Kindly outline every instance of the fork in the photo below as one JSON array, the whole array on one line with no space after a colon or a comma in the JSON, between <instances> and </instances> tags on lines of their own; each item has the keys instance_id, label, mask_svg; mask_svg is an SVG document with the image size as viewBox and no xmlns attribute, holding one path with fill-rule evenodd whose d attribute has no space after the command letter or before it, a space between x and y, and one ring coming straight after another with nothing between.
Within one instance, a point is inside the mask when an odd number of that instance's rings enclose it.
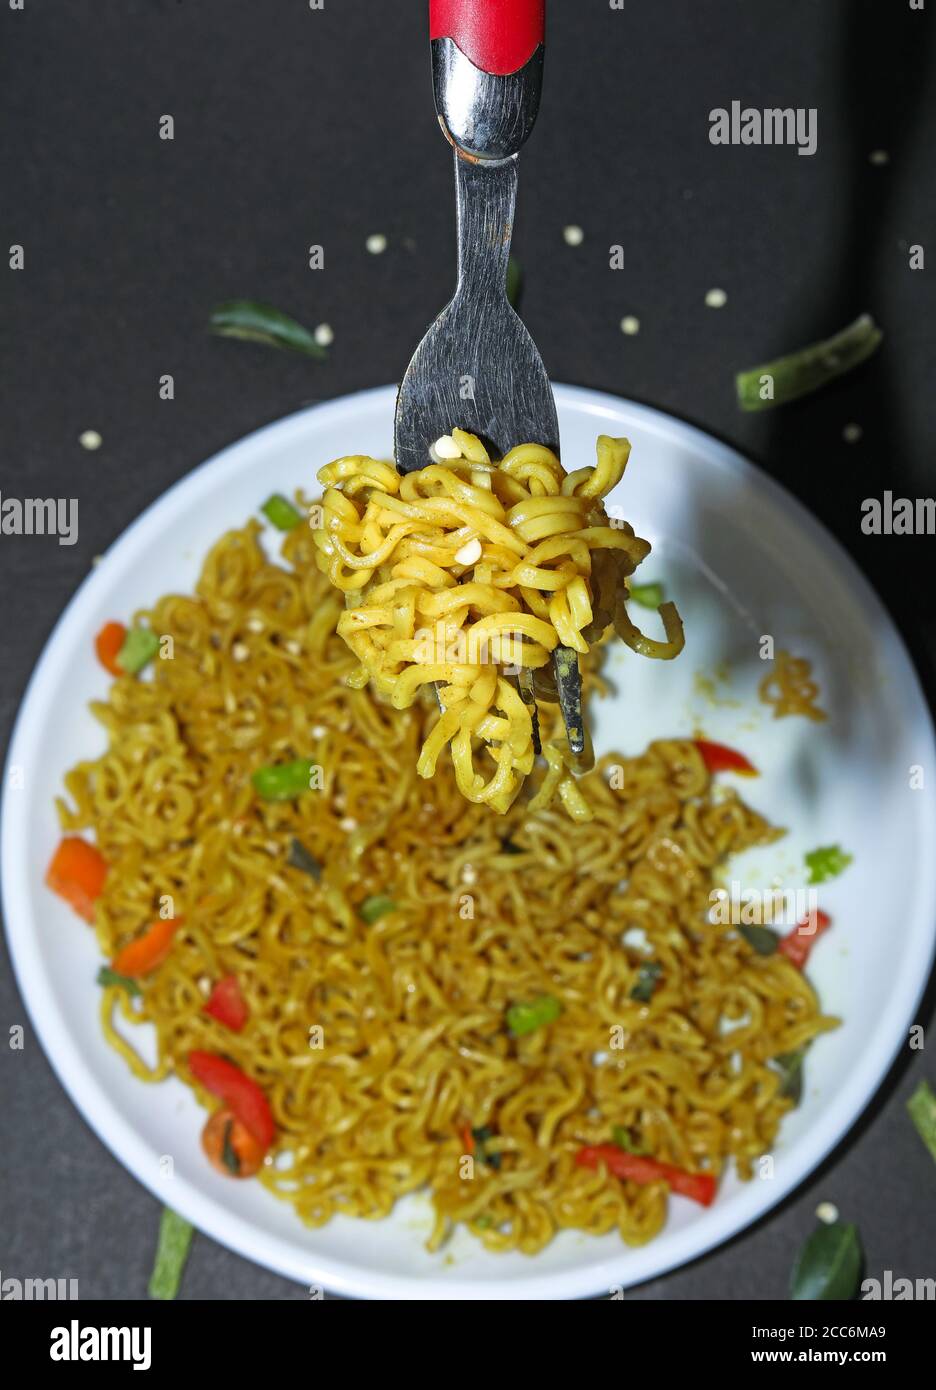
<instances>
[{"instance_id":1,"label":"fork","mask_svg":"<svg viewBox=\"0 0 936 1390\"><path fill-rule=\"evenodd\" d=\"M506 284L516 200L519 152L533 128L541 99L546 0L430 0L430 35L435 105L442 130L454 151L457 207L458 275L455 295L430 327L409 364L397 396L393 445L397 467L403 475L432 463L431 445L455 426L479 436L496 460L520 443L538 442L559 453L559 429L554 397L542 359L526 327L507 300ZM581 680L576 651L560 645L552 653L552 671L570 749L577 756L584 751ZM533 714L535 752L541 752L532 674L520 667L519 692Z\"/></svg>"}]
</instances>

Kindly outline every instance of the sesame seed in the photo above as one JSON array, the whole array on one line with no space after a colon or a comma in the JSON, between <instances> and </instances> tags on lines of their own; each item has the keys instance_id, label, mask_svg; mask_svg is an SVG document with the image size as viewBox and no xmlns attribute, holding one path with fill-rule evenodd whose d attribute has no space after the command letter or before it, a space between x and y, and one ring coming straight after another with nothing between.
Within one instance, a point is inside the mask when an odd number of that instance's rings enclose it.
<instances>
[{"instance_id":1,"label":"sesame seed","mask_svg":"<svg viewBox=\"0 0 936 1390\"><path fill-rule=\"evenodd\" d=\"M246 627L253 632L258 633L264 630L264 621L258 617L250 617L246 623Z\"/></svg>"},{"instance_id":2,"label":"sesame seed","mask_svg":"<svg viewBox=\"0 0 936 1390\"><path fill-rule=\"evenodd\" d=\"M343 818L339 823L340 828L344 831L349 833L355 831L358 827L358 821L354 818L349 816Z\"/></svg>"},{"instance_id":3,"label":"sesame seed","mask_svg":"<svg viewBox=\"0 0 936 1390\"><path fill-rule=\"evenodd\" d=\"M816 1209L815 1213L818 1220L826 1224L833 1224L838 1220L839 1212L836 1206L830 1202L822 1202Z\"/></svg>"},{"instance_id":4,"label":"sesame seed","mask_svg":"<svg viewBox=\"0 0 936 1390\"><path fill-rule=\"evenodd\" d=\"M366 248L369 253L375 255L381 255L387 248L387 236L378 233L368 236L366 243Z\"/></svg>"},{"instance_id":5,"label":"sesame seed","mask_svg":"<svg viewBox=\"0 0 936 1390\"><path fill-rule=\"evenodd\" d=\"M231 651L232 659L238 662L242 662L248 659L250 653L248 647L242 643L238 642L233 644Z\"/></svg>"},{"instance_id":6,"label":"sesame seed","mask_svg":"<svg viewBox=\"0 0 936 1390\"><path fill-rule=\"evenodd\" d=\"M858 423L848 423L843 430L843 439L848 443L853 444L859 442L863 435L863 429Z\"/></svg>"},{"instance_id":7,"label":"sesame seed","mask_svg":"<svg viewBox=\"0 0 936 1390\"><path fill-rule=\"evenodd\" d=\"M82 447L90 452L99 449L103 443L102 436L95 430L85 430L79 437L79 442Z\"/></svg>"},{"instance_id":8,"label":"sesame seed","mask_svg":"<svg viewBox=\"0 0 936 1390\"><path fill-rule=\"evenodd\" d=\"M471 864L466 863L463 867L461 873L461 879L464 884L474 884L477 879L477 872Z\"/></svg>"},{"instance_id":9,"label":"sesame seed","mask_svg":"<svg viewBox=\"0 0 936 1390\"><path fill-rule=\"evenodd\" d=\"M713 288L708 291L705 296L705 304L711 308L719 308L724 307L727 302L727 294L723 289L717 288Z\"/></svg>"},{"instance_id":10,"label":"sesame seed","mask_svg":"<svg viewBox=\"0 0 936 1390\"><path fill-rule=\"evenodd\" d=\"M640 327L640 320L635 316L629 315L621 319L620 328L625 335L632 336L638 334Z\"/></svg>"},{"instance_id":11,"label":"sesame seed","mask_svg":"<svg viewBox=\"0 0 936 1390\"><path fill-rule=\"evenodd\" d=\"M574 225L567 225L563 231L563 236L567 245L574 247L580 246L584 240L584 231L580 226Z\"/></svg>"},{"instance_id":12,"label":"sesame seed","mask_svg":"<svg viewBox=\"0 0 936 1390\"><path fill-rule=\"evenodd\" d=\"M430 452L434 454L437 460L453 460L461 458L461 450L459 446L450 435L442 435L431 447Z\"/></svg>"},{"instance_id":13,"label":"sesame seed","mask_svg":"<svg viewBox=\"0 0 936 1390\"><path fill-rule=\"evenodd\" d=\"M466 543L461 549L456 552L454 559L458 564L467 566L475 564L481 557L482 553L482 548L479 538L474 538Z\"/></svg>"},{"instance_id":14,"label":"sesame seed","mask_svg":"<svg viewBox=\"0 0 936 1390\"><path fill-rule=\"evenodd\" d=\"M328 347L334 342L334 332L330 325L326 323L321 323L315 328L313 336L316 343L322 347Z\"/></svg>"}]
</instances>

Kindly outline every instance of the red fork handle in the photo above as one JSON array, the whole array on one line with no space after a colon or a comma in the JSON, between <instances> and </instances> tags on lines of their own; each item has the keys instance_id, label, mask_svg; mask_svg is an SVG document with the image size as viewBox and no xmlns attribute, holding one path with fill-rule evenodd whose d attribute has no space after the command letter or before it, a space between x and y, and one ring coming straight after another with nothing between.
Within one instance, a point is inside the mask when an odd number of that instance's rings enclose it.
<instances>
[{"instance_id":1,"label":"red fork handle","mask_svg":"<svg viewBox=\"0 0 936 1390\"><path fill-rule=\"evenodd\" d=\"M545 39L545 0L430 0L430 36L432 40L450 38L474 65L486 73L501 76L512 74L524 66Z\"/></svg>"}]
</instances>

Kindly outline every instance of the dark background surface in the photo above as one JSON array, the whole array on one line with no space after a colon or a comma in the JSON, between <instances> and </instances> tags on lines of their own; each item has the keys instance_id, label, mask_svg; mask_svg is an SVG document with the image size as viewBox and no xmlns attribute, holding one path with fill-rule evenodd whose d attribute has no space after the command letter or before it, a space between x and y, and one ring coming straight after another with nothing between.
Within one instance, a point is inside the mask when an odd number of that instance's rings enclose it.
<instances>
[{"instance_id":1,"label":"dark background surface","mask_svg":"<svg viewBox=\"0 0 936 1390\"><path fill-rule=\"evenodd\" d=\"M307 402L398 379L414 346L452 289L454 217L450 160L431 111L424 0L329 0L316 12L302 0L26 0L23 12L0 9L0 101L3 109L2 244L25 246L25 270L3 272L0 490L5 495L79 497L80 541L68 548L49 537L0 537L0 588L5 604L0 712L5 737L44 639L96 556L165 488L223 445ZM936 657L932 537L863 537L858 507L865 496L931 496L936 426L933 271L910 272L907 246L920 242L936 257L934 4L921 13L898 0L631 0L615 12L605 0L551 0L545 103L523 161L515 250L525 269L523 312L552 376L660 405L734 443L806 502L857 558L905 633L931 695ZM78 1277L83 1298L145 1297L159 1208L86 1127L57 1083L28 1024L25 1052L0 1052L3 1143L0 1255L2 1275ZM792 1260L824 1199L861 1224L869 1274L933 1275L936 1171L904 1114L904 1100L927 1069L926 1052L903 1056L866 1117L823 1169L759 1226L694 1265L628 1293L629 1299L784 1298ZM886 330L885 348L858 373L809 400L762 416L741 416L734 403L733 372L835 331L868 310ZM337 335L326 364L205 336L206 313L220 299L245 296L266 300ZM788 148L711 147L707 113L735 98L748 105L818 108L819 151L809 159ZM187 1298L303 1298L305 1291L197 1237L183 1287ZM28 1021L8 967L0 983L1 1028ZM364 238L377 231L390 239L384 256L367 255ZM77 441L86 428L101 431L103 448L90 454ZM326 271L308 270L309 244L325 246ZM706 308L704 294L715 285L728 292L724 309ZM627 270L609 270L609 246L626 247ZM160 115L174 115L175 141L158 139ZM175 400L157 398L161 374L175 376ZM581 248L563 243L565 224L585 229ZM639 336L621 334L622 314L640 317ZM863 427L859 444L843 442L846 423ZM932 1019L932 994L918 1020Z\"/></svg>"}]
</instances>

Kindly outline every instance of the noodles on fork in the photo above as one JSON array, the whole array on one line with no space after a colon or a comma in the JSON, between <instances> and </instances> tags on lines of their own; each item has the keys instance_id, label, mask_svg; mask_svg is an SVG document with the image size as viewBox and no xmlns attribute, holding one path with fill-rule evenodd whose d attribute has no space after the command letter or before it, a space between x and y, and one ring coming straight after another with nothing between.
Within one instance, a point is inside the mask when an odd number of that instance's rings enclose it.
<instances>
[{"instance_id":1,"label":"noodles on fork","mask_svg":"<svg viewBox=\"0 0 936 1390\"><path fill-rule=\"evenodd\" d=\"M319 564L346 602L337 630L361 663L349 679L357 688L369 683L398 709L410 708L421 688L436 682L442 715L421 747L417 767L420 777L432 778L443 750L450 745L459 791L467 799L506 813L534 765L534 734L531 708L510 676L525 673L540 699L557 699L548 663L558 645L584 655L612 627L628 646L646 656L670 659L683 648L682 626L673 603L660 606L666 640L646 638L627 616L627 579L651 549L625 521L610 518L601 501L622 479L630 451L628 440L599 436L596 464L566 475L556 455L543 445L521 444L495 464L478 438L458 429L444 439L445 460L401 477L393 466L364 456L348 456L322 467L324 525L315 532ZM573 820L587 820L591 812L572 775L592 765L590 749L576 761L560 739L545 748L550 773L540 798L546 805L556 792ZM479 744L495 764L489 776L475 761Z\"/></svg>"}]
</instances>

